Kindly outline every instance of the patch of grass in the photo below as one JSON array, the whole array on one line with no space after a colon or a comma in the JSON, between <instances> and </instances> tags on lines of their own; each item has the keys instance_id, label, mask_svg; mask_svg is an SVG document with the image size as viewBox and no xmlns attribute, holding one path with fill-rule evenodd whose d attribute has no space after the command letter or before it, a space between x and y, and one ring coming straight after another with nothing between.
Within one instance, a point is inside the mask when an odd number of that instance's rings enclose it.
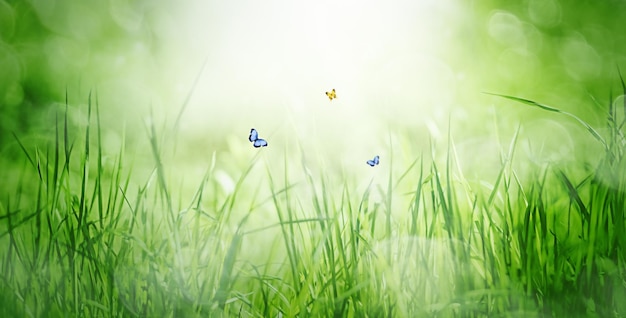
<instances>
[{"instance_id":1,"label":"patch of grass","mask_svg":"<svg viewBox=\"0 0 626 318\"><path fill-rule=\"evenodd\" d=\"M513 167L519 134L515 134L502 154L497 179L475 186L463 176L453 139L449 134L443 161L432 154L420 154L404 168L390 157L365 188L359 189L351 177L312 173L304 156L286 154L281 164L265 162L266 168L262 173L263 153L259 151L242 170L232 190L224 192L216 174L216 153L203 174L192 180L198 184L191 198L174 186L179 178L177 167L166 160L173 143L150 122L146 128L153 162L146 180L139 180L123 141L111 164L104 164L104 157L111 157L103 147L97 98L88 97L88 124L76 133L67 124L67 111L55 122L53 143L34 145L23 143L16 134L15 140L25 157L13 192L0 197L0 312L5 316L36 317L44 316L195 317L219 316L276 317L562 316L567 314L604 317L626 315L626 278L625 195L624 118L611 103L607 112L609 136L605 136L575 115L529 100L504 95L511 100L575 118L606 150L582 180L569 175L569 166L554 164L531 171L530 181L523 181ZM300 169L291 169L295 162L300 162Z\"/></svg>"}]
</instances>

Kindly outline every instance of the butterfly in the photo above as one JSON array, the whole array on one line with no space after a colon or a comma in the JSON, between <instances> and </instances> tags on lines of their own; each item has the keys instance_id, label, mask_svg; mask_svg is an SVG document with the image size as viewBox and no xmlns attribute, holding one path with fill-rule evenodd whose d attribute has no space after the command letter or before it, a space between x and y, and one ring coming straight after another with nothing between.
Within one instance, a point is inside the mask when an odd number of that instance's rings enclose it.
<instances>
[{"instance_id":1,"label":"butterfly","mask_svg":"<svg viewBox=\"0 0 626 318\"><path fill-rule=\"evenodd\" d=\"M249 139L250 142L253 142L253 146L256 148L262 147L266 147L268 144L266 140L258 138L258 133L256 129L252 128L250 132Z\"/></svg>"},{"instance_id":2,"label":"butterfly","mask_svg":"<svg viewBox=\"0 0 626 318\"><path fill-rule=\"evenodd\" d=\"M379 164L379 157L377 154L372 160L368 160L365 162L369 165L373 167L374 166Z\"/></svg>"},{"instance_id":3,"label":"butterfly","mask_svg":"<svg viewBox=\"0 0 626 318\"><path fill-rule=\"evenodd\" d=\"M333 87L332 91L328 92L325 92L325 93L331 101L335 98L337 98L335 89Z\"/></svg>"}]
</instances>

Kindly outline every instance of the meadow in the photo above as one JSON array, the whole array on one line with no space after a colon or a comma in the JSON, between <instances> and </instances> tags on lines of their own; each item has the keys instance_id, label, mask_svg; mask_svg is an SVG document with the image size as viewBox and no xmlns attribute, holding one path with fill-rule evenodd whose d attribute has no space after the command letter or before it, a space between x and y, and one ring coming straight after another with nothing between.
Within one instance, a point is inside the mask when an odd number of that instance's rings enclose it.
<instances>
[{"instance_id":1,"label":"meadow","mask_svg":"<svg viewBox=\"0 0 626 318\"><path fill-rule=\"evenodd\" d=\"M80 110L67 103L54 112L54 122L40 139L26 139L14 133L12 147L19 151L16 168L2 170L3 190L0 207L0 311L4 317L476 317L542 317L547 316L626 317L626 238L624 234L626 197L625 122L626 101L612 95L588 101L606 119L603 127L596 127L558 107L512 96L497 97L501 107L518 107L570 122L593 140L593 161L542 162L524 170L516 159L522 122L511 138L500 138L497 152L490 154L498 164L487 178L466 178L450 126L443 144L430 139L430 151L412 153L410 134L389 132L390 151L372 168L363 159L350 168L334 169L322 156L308 153L304 142L281 145L267 138L269 146L255 149L242 131L240 143L251 151L236 157L226 157L217 150L204 160L204 168L190 172L179 167L179 121L150 119L143 124L147 155L120 140L117 150L104 147L100 104L96 94L90 94ZM83 125L71 125L72 111L86 114ZM618 96L626 93L626 86L620 75Z\"/></svg>"}]
</instances>

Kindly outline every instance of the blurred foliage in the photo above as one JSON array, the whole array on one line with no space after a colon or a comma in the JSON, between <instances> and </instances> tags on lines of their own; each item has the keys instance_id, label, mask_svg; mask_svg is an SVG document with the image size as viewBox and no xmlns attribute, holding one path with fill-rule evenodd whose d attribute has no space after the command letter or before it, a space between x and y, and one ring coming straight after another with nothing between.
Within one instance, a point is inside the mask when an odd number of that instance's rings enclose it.
<instances>
[{"instance_id":1,"label":"blurred foliage","mask_svg":"<svg viewBox=\"0 0 626 318\"><path fill-rule=\"evenodd\" d=\"M0 147L12 140L11 132L21 135L49 127L56 109L65 104L65 91L69 92L69 104L83 104L90 90L102 91L103 127L119 131L120 119L130 110L153 105L163 112L178 109L163 101L163 96L178 90L187 91L194 77L183 71L174 74L172 69L190 68L195 75L201 66L189 55L210 56L212 42L207 34L231 41L229 32L233 26L220 28L216 21L228 22L236 7L226 10L206 1L206 8L192 1L182 5L169 0L112 0L87 3L69 0L0 0ZM413 83L400 76L396 82L387 84L403 90L385 92L385 101L394 105L380 107L379 101L366 100L359 104L371 103L370 108L384 109L386 115L372 114L379 122L382 115L409 127L416 127L415 117L427 117L427 107L437 114L435 121L446 122L448 105L452 107L457 130L480 135L488 126L475 119L488 117L490 97L479 94L484 91L517 96L538 100L574 113L594 125L604 121L604 109L599 110L591 100L590 94L599 100L599 105L607 105L606 99L616 82L618 65L626 69L626 34L623 30L626 19L626 0L595 1L551 0L534 0L514 1L491 0L459 2L462 12L458 21L447 21L452 35L447 50L441 53L441 67L429 67L418 63L416 68L398 65L399 73L433 73L433 82L440 86L430 89L435 97L425 102L414 96L420 82ZM233 125L230 119L252 111L240 109L234 98L244 96L251 100L244 104L260 104L260 90L274 99L275 93L256 82L249 87L243 86L247 80L244 75L223 74L231 69L218 67L205 72L211 74L207 98L199 108L211 110L192 116L199 119L203 135L207 125L204 117L213 118L215 123ZM498 112L506 126L515 127L522 116L543 117L541 112L528 113L518 107ZM361 80L376 82L378 69L374 67L362 73ZM182 27L189 13L197 21L192 30ZM354 28L344 34L358 38L363 36ZM258 22L265 18L261 14L281 14L272 10L259 13ZM388 55L407 54L383 47ZM229 52L225 55L240 54L245 59L254 53ZM271 112L266 112L267 120L281 120ZM435 81L438 72L447 74L444 81ZM208 65L222 65L223 61L210 60ZM208 108L204 104L215 100L220 102ZM308 56L298 56L297 61L305 61ZM226 95L224 100L217 100L219 93ZM173 98L174 103L180 103L184 98ZM418 109L416 116L407 108ZM277 45L260 41L259 45ZM418 37L406 41L422 41ZM184 85L177 86L183 77ZM196 44L203 41L211 44Z\"/></svg>"},{"instance_id":2,"label":"blurred foliage","mask_svg":"<svg viewBox=\"0 0 626 318\"><path fill-rule=\"evenodd\" d=\"M147 186L154 179L141 176L141 168L152 169L155 158L159 166L162 163L158 155L143 162L142 154L150 154L145 147L133 147L132 143L122 143L119 131L115 131L128 110L154 103L160 112L177 111L177 107L159 101L162 95L180 88L177 87L179 78L168 67L189 64L190 68L198 70L188 55L181 58L181 52L193 51L193 46L177 47L174 43L190 44L184 41L170 41L177 36L202 39L206 43L215 44L203 36L208 32L220 33L215 38L223 37L224 43L233 42L231 49L209 57L234 55L242 60L256 54L257 60L242 64L250 66L247 74L236 74L241 68L215 67L211 73L215 85L227 82L215 90L222 89L226 98L218 103L200 105L211 109L212 120L221 123L227 129L239 131L233 128L238 123L225 119L224 112L233 112L233 117L241 121L242 108L255 106L257 111L247 111L255 121L283 121L285 116L270 111L263 112L260 116L258 110L268 105L259 102L259 96L254 93L263 91L270 98L281 101L286 93L280 90L279 93L258 84L266 78L259 76L251 81L248 74L263 73L252 67L264 62L259 52L265 50L265 56L272 56L278 49L264 41L264 37L274 38L274 34L261 34L263 29L254 22L260 22L276 13L268 9L266 12L255 12L251 16L257 15L258 20L244 26L239 34L258 36L251 47L239 43L242 39L228 33L241 21L230 21L232 29L221 29L218 22L229 20L230 15L223 16L224 12L196 13L205 18L212 15L223 20L215 19L213 26L217 31L197 27L191 37L178 28L185 21L170 18L184 15L170 15L170 11L192 10L170 0L107 0L107 1L82 2L73 0L0 0L0 164L6 177L5 180L11 180L0 185L0 192L4 193L5 188L15 187L18 200L12 200L13 206L7 202L5 216L9 228L5 233L10 233L14 229L24 230L24 235L19 235L28 239L28 234L39 233L44 226L41 217L55 217L56 204L67 214L51 227L52 221L48 220L50 242L56 242L59 237L68 238L68 243L55 245L59 252L57 255L70 255L76 252L75 257L82 257L85 262L93 262L89 267L98 273L87 277L100 279L103 276L109 280L106 285L96 280L84 280L85 286L73 285L75 289L82 288L93 292L93 295L86 295L86 300L104 295L111 290L108 308L131 308L124 304L123 294L136 294L132 285L128 287L115 281L121 278L112 276L114 268L107 268L106 276L97 271L104 269L100 265L109 263L110 257L117 255L124 259L124 253L111 248L105 258L87 257L87 254L78 254L76 247L71 245L80 242L91 249L94 238L103 238L103 243L110 238L112 240L119 240L119 245L130 244L126 237L117 237L119 216L128 217L128 222L135 223L131 213L126 213L126 204L111 204L113 213L103 212L102 206L96 209L95 204L84 204L90 195L85 191L85 185L94 180L98 185L92 197L100 199L101 206L107 197L101 194L108 191L99 187L103 184L110 186L108 193L116 193L118 189L133 189L137 184L130 180L122 185L119 183L121 173L117 173L117 178L112 172L123 172L126 175L127 168L133 171L133 179L146 180L145 184L138 184L140 189L136 199L131 197L131 201L140 202L148 197L158 198L158 194L143 196L146 188L154 193L166 193L178 185L167 187L162 175L159 176L156 189ZM497 180L495 186L488 185L489 188L496 189L480 201L487 202L483 206L476 205L475 198L468 205L485 213L475 213L480 216L479 223L467 219L466 226L456 221L470 215L453 205L446 205L457 200L449 195L453 193L449 184L446 192L442 185L451 179L439 180L439 174L433 165L431 176L423 183L418 180L419 189L414 192L421 195L422 183L429 187L430 195L433 195L432 207L423 206L434 214L425 218L431 220L430 231L437 225L436 212L444 216L445 226L440 231L462 233L466 237L474 235L473 226L482 225L484 233L491 233L483 242L498 242L498 244L486 244L495 248L500 246L513 257L505 258L504 262L491 258L484 268L495 274L506 273L505 283L502 286L507 288L506 281L519 279L526 292L532 292L543 297L536 303L548 309L550 305L580 303L579 308L573 308L575 310L588 309L588 314L596 312L595 306L598 306L597 312L603 316L608 314L609 300L619 299L624 290L616 282L614 287L595 282L596 277L605 277L593 271L607 272L607 281L618 281L615 268L622 265L615 259L613 250L602 246L613 246L608 243L599 244L596 253L599 256L595 261L588 255L593 255L593 247L584 252L578 252L581 237L575 236L558 239L556 233L547 231L549 225L557 221L556 216L562 216L562 211L574 211L574 207L580 209L581 218L589 230L597 232L600 241L604 239L601 234L605 228L612 228L608 220L623 220L623 213L609 216L608 212L622 213L623 199L619 190L623 188L619 182L623 176L623 160L613 166L607 165L615 170L606 169L608 172L598 169L601 173L596 179L584 179L579 192L573 190L580 178L567 175L558 170L554 181L545 182L541 175L546 169L538 169L532 175L527 197L523 187L519 187L519 192L509 192L511 180L524 184L523 175L518 179L518 175L511 173L496 154L501 150L489 147L493 141L487 142L477 137L474 142L470 138L481 134L494 137L490 125L484 123L491 118L485 119L490 109L485 101L493 97L481 94L482 91L516 96L536 100L579 117L598 129L599 134L607 133L597 126L607 126L607 105L613 105L611 99L623 102L622 91L617 89L617 69L621 66L623 74L626 73L626 33L623 32L626 19L626 0L590 1L590 0L523 0L523 1L503 1L504 0L458 2L464 10L459 21L447 21L453 35L448 51L442 52L441 61L437 60L429 69L426 62L416 63L411 68L402 64L406 61L392 59L396 55L408 54L407 52L398 53L380 44L374 43L384 50L384 54L380 54L380 60L390 60L401 63L391 64L391 75L424 72L424 79L445 73L445 81L432 81L432 94L436 97L431 100L411 99L406 97L415 93L415 87L422 84L420 81L410 82L409 76L382 76L392 81L386 85L398 87L398 91L384 91L382 96L391 95L388 100L392 105L378 105L378 101L367 101L389 114L389 120L400 123L392 127L395 135L399 130L406 139L395 144L402 144L399 151L392 149L387 156L381 152L381 166L393 161L391 155L406 154L407 162L413 161L418 152L415 145L421 142L428 144L431 141L419 129L415 116L407 116L407 112L394 112L393 106L409 108L423 102L427 108L440 111L441 117L448 116L446 106L452 106L452 120L465 122L452 124L452 136L466 139L458 141L459 149L466 149L461 161L464 164L469 162L464 159L473 155L475 162L470 163L506 177L486 177L486 173L476 173L473 165L467 171L479 175L481 180ZM218 159L226 162L217 165L216 180L211 186L213 191L207 190L207 193L224 193L224 196L206 199L205 204L215 212L218 206L233 210L235 199L230 193L248 193L248 199L257 200L257 188L250 191L237 191L243 183L235 183L242 167L246 166L251 147L245 138L249 127L247 124L240 139L207 137L207 129L218 130L206 124L206 112L201 115L193 114L202 125L201 130L191 133L195 136L179 138L188 144L172 147L176 156L182 158L174 164L174 176L182 178L189 175L202 176L210 154L215 154L217 148ZM514 131L522 121L521 140L525 137L530 143L519 142L520 150L526 150L538 167L546 162L575 158L576 163L587 161L571 155L575 147L578 152L585 152L588 158L601 156L601 152L587 145L595 143L587 130L569 122L569 126L540 110L530 110L517 106L508 108L501 112L498 107L496 117L504 123L504 129ZM87 119L82 114L87 97L92 90L94 99L99 96L106 111L101 111L103 130L114 131L110 136L104 131L103 136L105 146L111 140L118 144L122 152L129 148L129 160L135 163L135 167L128 168L122 165L122 160L107 155L104 150L102 155L99 147L97 152L100 160L91 159L79 150L82 136L89 136L71 133L82 130L70 127L68 134L57 140L52 133L46 136L46 133L54 132L56 111L64 108L67 91L68 105L72 109L64 113L73 125L86 125ZM150 203L140 206L141 226L147 227L141 240L156 243L137 253L143 253L143 263L146 267L156 263L164 267L171 259L182 259L173 254L174 248L165 253L163 259L150 259L150 254L142 252L149 250L160 251L161 247L175 246L166 240L175 240L167 235L157 235L158 230L154 230L163 219L151 209ZM358 125L351 121L348 127L343 118L349 118L353 113L345 112L343 117L337 116L337 113L345 110L340 108L329 116L330 112L325 107L313 111L303 106L303 117L319 117L319 121L328 127L351 128L343 130L353 130L353 126ZM187 280L171 279L168 275L154 279L152 291L164 297L144 302L169 305L177 299L175 294L161 288L157 281L168 280L173 282L171 286L194 286L201 276L189 275ZM38 160L41 158L47 169L37 170L39 178L24 178L26 169L8 169L4 164L19 154L23 160L24 153L34 154L32 157ZM216 235L215 248L224 247L223 242L230 238L232 249L224 250L224 262L215 262L211 259L205 263L213 266L232 268L234 263L229 255L235 255L233 251L244 248L238 246L240 234L237 232L234 238L229 237L229 226L224 227L224 236ZM315 199L316 214L320 216L323 212L317 202L333 197L329 187L326 190L326 181L314 179L311 175L319 175L316 173L311 173L306 166L310 189L303 190ZM324 242L338 242L337 252L347 250L340 242L353 242L363 238L349 235L361 235L359 224L349 231L320 231L320 236ZM29 278L20 283L18 277L16 286L24 286L26 292L36 294L42 290L59 290L48 285L50 280L45 279L29 279L30 274L40 274L26 267L17 267ZM299 168L286 159L297 153L294 150L283 155L280 151L265 154L269 161L277 164L268 165L267 171L285 169L285 193L290 191L287 167L282 167L281 162L289 162L290 165ZM279 217L282 204L285 204L290 220L296 215L296 195L286 195L286 202L275 199L284 191L273 191L273 180L269 187L260 187L261 190L270 191ZM54 159L54 150L75 149L74 155L81 160L71 161L77 167L60 173L65 174L65 186L57 181L58 174L55 172L63 169L64 162L58 158ZM329 288L330 284L318 284L319 295L324 296L333 289L335 298L340 291L351 297L357 297L364 286L356 281L352 290L349 285ZM81 293L68 291L60 297L51 297L48 302L58 300L60 310L71 308L74 310L78 309L76 301ZM391 207L392 179L390 178L387 192L380 190L380 196L387 199L374 204L374 211L368 213L375 216L377 209L388 211L387 220L391 220ZM196 238L211 236L222 231L204 230L199 236L198 231L186 239L194 249L205 249L205 243ZM382 128L377 127L364 138L347 138L349 133L340 131L342 139L354 144L354 140L366 139L368 147L375 147L376 137ZM347 178L333 157L329 161L333 168L327 169L325 167L317 170L327 173L332 177ZM168 207L156 206L172 218L166 218L166 224L180 226L183 224L176 218L170 202ZM37 219L33 219L34 227L13 226L9 217L20 213L21 220L29 221L34 215ZM373 67L362 74L373 75L360 77L369 83L375 81L379 70ZM92 227L82 215L89 211L101 211ZM625 246L619 234L623 228L621 222L614 232L606 237ZM195 182L180 182L181 193L194 193ZM335 277L336 265L328 266L328 271L320 271L319 278ZM300 63L307 63L307 55L298 56L290 61L299 71ZM264 175L267 172L263 169L248 169L243 173L242 181L248 173L254 179L255 173ZM194 174L182 169L190 162L197 163L196 167L203 167ZM553 270L549 256L554 255L559 264L564 264L562 270ZM70 274L63 274L59 281L67 277L78 277L73 267L63 266ZM344 262L346 269L342 275L351 275L353 269L347 266L356 266L357 261ZM287 139L282 140L277 136L269 141L271 145L288 145ZM506 195L515 194L525 198L530 197L530 206L524 200L510 200ZM593 214L602 216L596 220L585 220L592 213L586 212L587 207L594 207L595 211ZM218 269L206 270L203 267L202 272L207 275L215 274L211 279L218 281ZM621 132L613 131L614 144L622 146ZM129 125L141 132L143 122L129 120ZM162 139L154 137L150 140L155 154L161 153L155 150ZM11 133L15 133L24 144L25 152L18 147ZM128 277L136 278L141 269L122 274L125 281ZM599 298L601 290L615 291L615 296ZM0 293L0 303L11 303L17 301ZM19 202L25 202L26 206L37 212L21 217L30 210L20 208ZM333 107L342 102L343 92L338 86L338 101L333 101ZM412 236L419 233L416 216L413 220ZM208 62L209 66L221 66L222 60L216 58ZM273 137L271 129L263 127L263 138ZM500 217L509 225L503 230L499 227L497 218ZM232 96L248 99L236 107ZM527 249L520 249L511 245L512 237L521 242L519 245ZM353 36L358 28L343 30L346 36ZM52 139L41 143L28 137L42 137ZM518 212L525 210L532 218L522 219ZM113 290L117 288L121 295L120 300L113 299ZM54 267L46 267L47 275L56 275ZM339 136L338 130L327 129L331 137ZM287 72L285 74L295 74L308 78L309 73ZM297 282L296 273L300 268L293 266L293 280ZM384 236L394 235L389 224ZM328 103L322 91L314 94ZM394 199L394 207L403 206L400 199ZM249 213L263 222L264 215ZM396 164L395 169L401 170L409 165ZM322 197L316 198L318 185L320 184ZM502 99L493 100L496 105L506 104ZM230 274L221 276L226 283L231 279ZM496 195L500 186L505 200ZM257 285L244 285L245 289L257 289ZM237 12L239 3L230 8L230 12ZM313 157L316 153L307 148L307 155ZM207 222L213 222L216 218L208 214ZM35 191L32 190L39 189L38 199L33 199ZM557 308L556 312L566 312L569 308ZM266 251L255 246L255 250L267 255ZM263 280L258 279L260 289L268 286L263 285ZM559 301L565 291L567 302ZM275 37L275 43L284 42L281 37ZM451 87L440 87L439 83L449 83ZM30 158L32 168L40 167ZM134 235L133 226L129 226L129 235ZM374 114L369 119L383 121ZM99 166L89 172L89 164ZM585 293L588 290L590 295L578 295L579 290ZM351 145L357 152L362 145ZM362 199L369 200L369 189ZM152 122L155 126L162 125L157 119ZM427 127L432 136L436 128ZM368 217L372 224L376 224L377 219ZM450 155L446 152L442 154L447 161ZM292 222L280 222L289 226L296 224ZM359 162L363 169L366 157ZM417 204L413 215L416 215L420 205ZM370 294L378 296L381 293L377 290ZM560 277L554 278L551 273L559 273ZM483 157L492 157L492 161L485 161ZM367 179L365 174L359 175L359 179ZM82 183L82 191L74 187ZM35 242L39 242L39 236L33 235ZM116 246L107 242L100 246ZM181 85L183 92L190 86ZM511 138L504 136L501 139L505 142ZM214 215L230 215L230 210L227 213L220 213ZM199 49L198 56L207 53ZM508 308L506 302L498 308ZM156 112L158 118L167 116ZM70 180L70 175L74 178L83 178L79 180ZM405 179L413 187L411 178ZM180 273L194 273L180 269ZM617 176L614 180L604 175ZM412 109L413 114L424 115ZM291 244L300 238L291 238ZM583 138L591 139L590 143L586 143ZM328 251L329 260L334 252ZM374 226L372 225L371 234L374 237ZM219 151L222 145L225 148L223 153ZM165 67L163 61L172 63ZM306 131L306 136L316 127ZM101 232L89 232L100 228ZM68 257L68 265L74 256ZM307 53L307 54L321 54L326 52ZM584 305L580 300L591 302ZM267 82L275 81L271 76ZM527 165L526 158L520 160ZM201 253L190 253L193 257ZM105 227L102 220L109 222ZM5 146L11 142L11 149ZM437 200L434 196L436 193L440 196ZM586 195L592 198L584 201ZM320 221L330 220L328 216ZM526 231L519 230L525 225ZM407 24L407 29L415 25ZM510 215L510 225L506 219ZM409 224L408 222L399 222L398 224ZM464 234L464 229L472 230ZM318 255L317 250L310 255ZM40 285L30 285L30 281ZM545 299L546 305L539 303ZM199 27L211 24L198 24ZM283 63L282 57L276 60ZM181 125L184 131L186 122ZM515 173L521 170L514 167ZM268 173L277 176L281 175L277 173ZM240 197L238 204L243 206ZM111 182L100 183L106 179ZM258 205L250 203L251 208ZM42 306L44 311L49 305ZM614 116L623 118L623 114ZM536 119L532 122L524 119ZM122 197L116 197L121 203ZM299 250L293 245L293 251ZM176 273L173 269L167 273ZM227 284L219 282L225 288ZM263 301L257 296L257 302ZM169 299L168 303L160 299ZM162 174L164 169L157 169ZM559 229L559 234L566 231ZM135 260L131 255L128 260ZM312 263L316 258L309 258ZM342 154L338 148L339 158ZM493 168L502 166L501 170ZM520 264L509 261L513 259ZM68 195L57 195L62 192ZM491 283L496 284L497 280L493 280ZM312 39L318 34L314 32ZM128 200L125 193L123 199ZM499 251L491 255L499 255ZM31 264L39 264L37 260ZM186 283L178 285L178 281ZM585 171L590 170L584 165ZM545 120L542 123L537 118ZM57 124L64 119L58 119ZM42 172L47 176L42 178ZM509 204L512 201L518 205ZM589 202L581 205L579 202ZM76 229L86 229L78 232ZM92 115L93 125L95 116ZM444 166L439 167L443 172ZM365 214L361 217L365 221ZM571 295L566 292L572 290ZM65 299L72 299L69 303ZM173 106L166 109L164 106Z\"/></svg>"},{"instance_id":3,"label":"blurred foliage","mask_svg":"<svg viewBox=\"0 0 626 318\"><path fill-rule=\"evenodd\" d=\"M12 138L10 133L24 134L33 128L50 126L50 116L45 113L56 103L65 104L65 92L69 91L70 105L73 98L82 101L90 90L97 89L98 85L115 77L120 83L128 76L128 69L138 66L149 72L153 57L160 52L158 35L154 31L158 23L159 14L168 8L163 1L132 1L116 0L89 2L65 0L0 0L0 67L2 71L0 85L0 146Z\"/></svg>"},{"instance_id":4,"label":"blurred foliage","mask_svg":"<svg viewBox=\"0 0 626 318\"><path fill-rule=\"evenodd\" d=\"M471 68L471 76L477 76L483 85L482 90L498 89L500 93L521 94L551 103L560 103L568 109L576 108L587 116L593 116L594 110L580 109L580 103L589 103L589 95L609 97L610 87L616 88L617 67L626 68L626 34L624 30L626 18L626 1L620 0L599 1L547 0L527 0L523 1L474 1L467 21L466 30L472 36L464 40L471 57L457 55L458 63ZM474 56L474 51L482 56ZM604 119L603 114L596 119ZM471 59L476 63L467 63Z\"/></svg>"}]
</instances>

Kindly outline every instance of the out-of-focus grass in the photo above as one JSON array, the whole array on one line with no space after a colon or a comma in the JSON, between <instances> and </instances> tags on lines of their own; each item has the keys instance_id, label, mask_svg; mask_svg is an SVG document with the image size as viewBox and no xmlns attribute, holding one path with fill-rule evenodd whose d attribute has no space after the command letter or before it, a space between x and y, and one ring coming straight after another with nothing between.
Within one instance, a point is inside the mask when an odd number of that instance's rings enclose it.
<instances>
[{"instance_id":1,"label":"out-of-focus grass","mask_svg":"<svg viewBox=\"0 0 626 318\"><path fill-rule=\"evenodd\" d=\"M625 200L624 113L611 103L607 111L607 137L582 123L604 145L597 161L544 165L522 176L514 167L519 133L502 145L495 179L475 181L465 178L453 136L448 132L446 145L403 161L392 149L374 169L362 162L353 169L328 170L306 155L306 144L300 144L300 151L285 151L281 161L269 153L282 148L277 143L255 151L247 163L231 165L225 173L217 151L206 162L206 169L196 175L182 176L172 151L176 142L171 127L151 122L145 124L152 161L135 163L123 141L114 156L103 148L98 101L90 95L87 105L87 126L77 131L68 126L68 112L58 113L51 142L27 144L16 134L16 145L23 149L24 164L18 175L15 190L0 197L0 309L5 316L161 316L324 317L554 315L620 316L626 314L622 299L626 298L624 252ZM588 171L582 178L570 171ZM537 102L515 99L536 106Z\"/></svg>"}]
</instances>

